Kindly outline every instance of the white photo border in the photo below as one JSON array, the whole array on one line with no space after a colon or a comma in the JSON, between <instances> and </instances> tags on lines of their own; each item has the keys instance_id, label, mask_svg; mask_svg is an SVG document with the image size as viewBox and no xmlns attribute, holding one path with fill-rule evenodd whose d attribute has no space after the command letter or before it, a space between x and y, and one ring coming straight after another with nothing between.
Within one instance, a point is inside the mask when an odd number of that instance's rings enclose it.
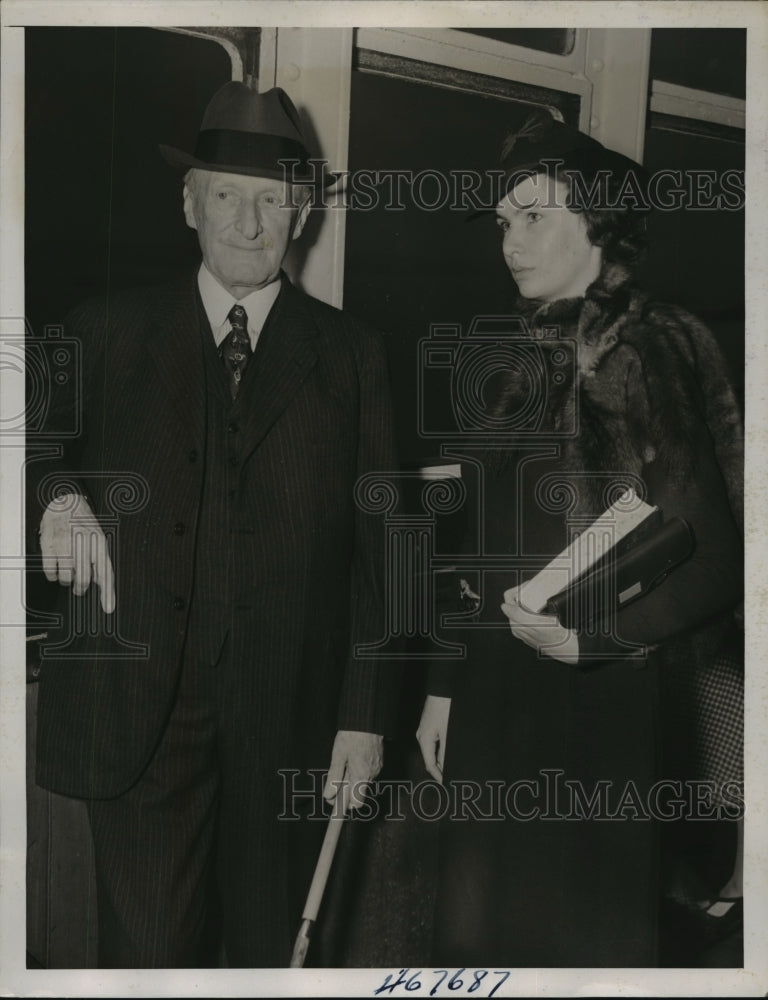
<instances>
[{"instance_id":1,"label":"white photo border","mask_svg":"<svg viewBox=\"0 0 768 1000\"><path fill-rule=\"evenodd\" d=\"M747 434L746 509L747 637L745 782L748 807L746 834L744 969L516 969L497 996L643 995L658 996L761 996L768 992L768 679L762 660L768 644L768 590L761 576L768 561L763 504L768 492L768 360L766 318L768 301L768 19L763 5L744 1L713 4L642 3L566 2L410 2L298 2L147 0L75 3L64 0L4 0L2 7L2 96L0 293L2 333L15 332L24 315L24 27L36 25L129 26L231 25L273 27L382 27L419 28L508 26L512 17L516 27L745 27L747 31L746 180L746 420ZM0 777L2 781L0 809L0 991L3 995L128 996L371 996L390 970L141 970L128 972L100 970L27 970L25 966L25 886L26 820L24 632L17 573L0 573L2 616L0 690ZM24 448L0 440L0 548L6 569L23 554L23 516L20 487ZM23 381L16 370L0 370L2 417L23 411ZM437 995L458 995L442 988Z\"/></svg>"}]
</instances>

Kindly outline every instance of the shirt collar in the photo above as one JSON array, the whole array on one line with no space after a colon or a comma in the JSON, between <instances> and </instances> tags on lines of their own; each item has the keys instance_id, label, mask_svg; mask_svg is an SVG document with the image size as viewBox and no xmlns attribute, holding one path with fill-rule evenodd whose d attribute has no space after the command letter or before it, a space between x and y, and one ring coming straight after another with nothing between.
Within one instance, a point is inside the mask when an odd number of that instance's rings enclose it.
<instances>
[{"instance_id":1,"label":"shirt collar","mask_svg":"<svg viewBox=\"0 0 768 1000\"><path fill-rule=\"evenodd\" d=\"M231 325L228 319L228 315L233 305L239 303L246 311L248 318L248 331L252 349L255 349L257 341L267 317L280 291L281 283L280 277L263 288L254 291L241 300L235 299L208 270L203 262L198 273L198 285L203 305L217 346L221 344L230 331Z\"/></svg>"}]
</instances>

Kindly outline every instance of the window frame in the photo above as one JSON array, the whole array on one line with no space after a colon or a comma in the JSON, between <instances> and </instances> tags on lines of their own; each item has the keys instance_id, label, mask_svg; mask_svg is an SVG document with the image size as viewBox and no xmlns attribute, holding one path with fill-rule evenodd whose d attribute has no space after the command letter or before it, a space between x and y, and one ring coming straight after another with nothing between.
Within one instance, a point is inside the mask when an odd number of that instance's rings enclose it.
<instances>
[{"instance_id":1,"label":"window frame","mask_svg":"<svg viewBox=\"0 0 768 1000\"><path fill-rule=\"evenodd\" d=\"M707 122L712 124L745 130L746 126L746 100L674 84L654 78L651 85L649 112Z\"/></svg>"},{"instance_id":2,"label":"window frame","mask_svg":"<svg viewBox=\"0 0 768 1000\"><path fill-rule=\"evenodd\" d=\"M282 86L297 104L331 169L345 171L348 167L350 92L354 49L365 49L530 85L578 95L580 102L579 127L608 145L641 160L645 133L651 28L616 29L577 28L572 51L561 56L451 29L349 28L276 28L262 33L259 87ZM328 208L324 225L303 259L300 280L306 290L340 308L343 302L345 224L343 209Z\"/></svg>"}]
</instances>

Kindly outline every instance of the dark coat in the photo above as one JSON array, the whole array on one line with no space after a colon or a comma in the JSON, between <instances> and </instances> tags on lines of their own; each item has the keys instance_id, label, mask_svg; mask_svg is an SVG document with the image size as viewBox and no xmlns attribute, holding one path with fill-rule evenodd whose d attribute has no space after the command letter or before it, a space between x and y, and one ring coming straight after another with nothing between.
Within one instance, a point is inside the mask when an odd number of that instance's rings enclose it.
<instances>
[{"instance_id":1,"label":"dark coat","mask_svg":"<svg viewBox=\"0 0 768 1000\"><path fill-rule=\"evenodd\" d=\"M272 336L256 350L249 407L240 416L240 462L229 485L238 493L233 509L238 603L237 656L242 674L234 688L233 722L255 741L260 770L273 776L277 768L327 767L335 729L383 732L387 668L353 654L355 644L377 642L384 633L382 602L383 533L381 520L356 508L353 489L360 474L394 468L385 354L380 339L348 316L294 289L286 278L271 317ZM60 649L48 649L41 672L37 777L42 786L73 796L113 797L132 786L151 757L172 706L193 599L195 570L216 554L197 551L205 445L206 393L196 278L191 274L171 286L123 294L78 308L65 329L82 343L82 429L61 460L31 462L28 491L33 525L62 476L88 496L113 541L117 610L111 618L100 613L95 586L85 598L70 598L70 628ZM54 432L68 401L53 401L49 425ZM87 628L71 627L76 614Z\"/></svg>"},{"instance_id":2,"label":"dark coat","mask_svg":"<svg viewBox=\"0 0 768 1000\"><path fill-rule=\"evenodd\" d=\"M652 793L655 780L678 776L659 755L659 678L668 666L669 639L691 659L704 649L697 638L719 628L741 598L741 549L738 527L742 475L741 430L738 409L712 335L684 311L652 302L630 285L627 274L609 266L581 299L521 304L545 374L537 433L462 469L482 501L474 550L487 556L487 570L475 585L482 598L478 623L460 634L467 644L467 661L452 671L437 664L430 674L430 692L452 698L445 762L446 786L456 792L481 789L464 821L443 824L434 960L482 966L641 966L655 964L659 876ZM649 594L616 613L613 634L581 635L578 667L541 656L513 636L499 607L504 590L527 578L566 546L572 529L597 517L629 480L669 517L680 515L690 521L698 542L693 556ZM518 412L530 389L530 375L521 367L518 376L508 371L495 416ZM549 778L563 790L575 783L588 798L603 781L609 801L604 817L575 807L573 794L550 795ZM493 780L505 791L520 783L522 794L494 811L490 785ZM660 650L643 659L616 640ZM641 806L621 809L623 794L632 792ZM472 816L496 816L504 822L472 821ZM563 361L571 349L577 351L570 366Z\"/></svg>"}]
</instances>

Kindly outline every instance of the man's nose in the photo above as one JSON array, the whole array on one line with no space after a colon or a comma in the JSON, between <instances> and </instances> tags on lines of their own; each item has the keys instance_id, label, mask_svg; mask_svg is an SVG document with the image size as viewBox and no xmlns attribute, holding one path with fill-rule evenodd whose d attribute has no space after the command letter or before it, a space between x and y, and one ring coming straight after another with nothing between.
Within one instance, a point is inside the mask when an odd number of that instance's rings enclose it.
<instances>
[{"instance_id":1,"label":"man's nose","mask_svg":"<svg viewBox=\"0 0 768 1000\"><path fill-rule=\"evenodd\" d=\"M255 204L244 200L240 207L236 223L236 227L240 233L245 239L254 240L259 236L263 229L258 208Z\"/></svg>"}]
</instances>

